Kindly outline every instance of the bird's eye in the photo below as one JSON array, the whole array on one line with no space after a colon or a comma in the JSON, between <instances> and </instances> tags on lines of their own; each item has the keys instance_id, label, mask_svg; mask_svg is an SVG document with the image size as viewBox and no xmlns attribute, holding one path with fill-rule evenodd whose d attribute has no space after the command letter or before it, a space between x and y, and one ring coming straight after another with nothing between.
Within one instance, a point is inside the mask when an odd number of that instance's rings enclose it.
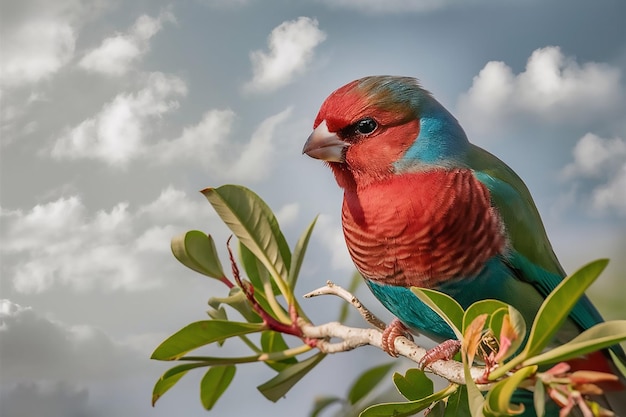
<instances>
[{"instance_id":1,"label":"bird's eye","mask_svg":"<svg viewBox=\"0 0 626 417\"><path fill-rule=\"evenodd\" d=\"M361 135L367 135L375 131L378 126L377 122L373 119L368 117L360 120L355 123L355 132Z\"/></svg>"},{"instance_id":2,"label":"bird's eye","mask_svg":"<svg viewBox=\"0 0 626 417\"><path fill-rule=\"evenodd\" d=\"M366 137L370 135L378 129L378 124L373 118L369 117L365 117L352 124L345 127L338 132L340 137L345 140L349 142L354 142L358 141L362 138Z\"/></svg>"}]
</instances>

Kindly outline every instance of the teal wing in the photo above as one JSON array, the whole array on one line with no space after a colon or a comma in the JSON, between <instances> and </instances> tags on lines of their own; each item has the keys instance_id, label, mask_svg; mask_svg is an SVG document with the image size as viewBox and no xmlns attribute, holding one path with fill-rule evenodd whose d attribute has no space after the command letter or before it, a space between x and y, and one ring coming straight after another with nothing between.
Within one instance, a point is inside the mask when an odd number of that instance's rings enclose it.
<instances>
[{"instance_id":1,"label":"teal wing","mask_svg":"<svg viewBox=\"0 0 626 417\"><path fill-rule=\"evenodd\" d=\"M518 278L533 285L542 296L546 297L560 282L565 274L551 246L540 216L527 187L515 172L503 162L493 155L475 145L471 145L468 161L476 176L490 190L492 203L497 209L503 220L513 250L507 258ZM571 313L572 320L583 330L603 321L602 316L585 296Z\"/></svg>"},{"instance_id":2,"label":"teal wing","mask_svg":"<svg viewBox=\"0 0 626 417\"><path fill-rule=\"evenodd\" d=\"M479 147L472 145L468 154L468 162L475 175L490 191L492 203L498 210L504 222L513 249L506 260L514 271L514 276L530 284L545 298L561 281L565 274L551 246L538 211L527 187L515 172L498 158ZM583 295L570 314L572 320L579 330L584 330L604 321L601 315L587 297ZM614 359L626 366L626 354L620 345L613 345L610 350L616 355ZM570 333L574 328L566 323L560 332L567 341L574 335Z\"/></svg>"},{"instance_id":3,"label":"teal wing","mask_svg":"<svg viewBox=\"0 0 626 417\"><path fill-rule=\"evenodd\" d=\"M492 202L498 210L504 221L513 248L534 264L553 274L563 277L565 273L558 260L549 241L540 216L529 191L524 183L515 172L497 157L477 146L471 145L469 166L473 169L477 178L486 185L491 194Z\"/></svg>"}]
</instances>

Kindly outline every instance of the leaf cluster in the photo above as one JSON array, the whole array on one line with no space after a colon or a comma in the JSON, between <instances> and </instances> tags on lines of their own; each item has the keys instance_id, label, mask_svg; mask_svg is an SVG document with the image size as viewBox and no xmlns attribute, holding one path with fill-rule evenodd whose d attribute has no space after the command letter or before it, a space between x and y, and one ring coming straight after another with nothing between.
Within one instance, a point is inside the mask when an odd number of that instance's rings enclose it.
<instances>
[{"instance_id":1,"label":"leaf cluster","mask_svg":"<svg viewBox=\"0 0 626 417\"><path fill-rule=\"evenodd\" d=\"M212 236L199 231L190 231L172 239L172 252L181 263L194 271L223 283L228 291L226 296L209 298L208 319L189 324L162 342L151 355L154 360L184 362L165 372L154 386L152 400L153 404L192 369L206 368L200 384L200 397L204 408L211 409L235 378L237 365L262 361L275 372L274 376L257 387L266 398L275 402L325 358L325 353L316 348L317 342L304 336L302 325L311 323L293 294L315 221L306 228L294 247L290 248L271 209L251 190L233 184L201 191L238 241L239 263L229 249L231 276L226 275ZM543 303L530 327L513 307L496 300L481 300L464 310L453 298L436 291L412 287L414 294L448 323L461 343L460 357L465 375L465 385L453 383L435 393L431 379L420 369L409 369L405 375L394 374L393 381L404 402L374 404L361 413L362 417L389 416L409 416L427 408L433 416L499 416L522 414L524 406L513 401L515 391L525 389L534 391L534 407L539 416L543 415L545 399L548 395L562 406L574 397L581 398L597 382L612 380L612 375L570 373L561 362L613 346L626 339L626 319L597 324L562 346L550 346L555 334L585 291L604 269L608 260L599 260L590 263L562 281ZM315 404L311 415L315 417L332 405L355 406L367 397L392 367L387 364L364 371L351 386L345 399L333 396L322 398ZM252 352L246 356L191 356L189 352L208 345L220 346L234 338L240 339ZM588 399L577 405L587 407L596 415L601 415L602 408ZM470 370L477 362L484 365L484 374L476 378ZM283 336L289 335L299 344L292 348ZM348 312L346 303L342 308L339 321L344 321ZM244 320L237 321L229 317L234 311ZM243 265L245 279L240 272L238 265Z\"/></svg>"},{"instance_id":2,"label":"leaf cluster","mask_svg":"<svg viewBox=\"0 0 626 417\"><path fill-rule=\"evenodd\" d=\"M257 388L268 399L276 401L324 358L323 352L316 352L301 360L302 355L313 349L303 341L299 347L289 347L282 334L300 335L296 320L308 321L294 295L294 290L315 220L306 229L291 251L274 215L267 205L251 191L241 186L225 185L217 188L209 188L201 191L239 241L239 254L247 279L241 277L231 252L232 278L228 278L220 260L212 236L199 231L190 231L172 239L171 248L176 259L192 270L221 282L229 289L225 297L213 297L209 299L209 319L189 324L169 337L156 348L151 357L156 360L189 362L172 368L163 374L154 386L152 400L153 405L191 369L208 368L200 383L200 394L203 406L210 410L234 379L237 364L263 362L277 374ZM207 345L221 345L231 338L239 338L251 349L251 355L236 357L220 356L216 357L187 355L191 351ZM245 322L230 320L228 310L238 312ZM258 335L258 341L251 339L252 334Z\"/></svg>"}]
</instances>

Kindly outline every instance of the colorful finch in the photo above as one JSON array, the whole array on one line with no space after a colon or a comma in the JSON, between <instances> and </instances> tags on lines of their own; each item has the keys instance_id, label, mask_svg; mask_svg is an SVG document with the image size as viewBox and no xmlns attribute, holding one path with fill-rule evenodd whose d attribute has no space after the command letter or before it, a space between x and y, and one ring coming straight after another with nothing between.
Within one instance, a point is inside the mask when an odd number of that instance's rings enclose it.
<instances>
[{"instance_id":1,"label":"colorful finch","mask_svg":"<svg viewBox=\"0 0 626 417\"><path fill-rule=\"evenodd\" d=\"M400 321L392 324L384 336L391 338L388 351L394 354L393 339L407 327L440 342L456 337L445 322L420 301L410 290L411 286L437 289L455 298L464 308L481 299L497 299L514 306L530 324L544 299L566 275L554 253L537 210L527 187L511 168L493 155L470 142L458 121L412 77L372 76L353 81L332 93L323 104L314 122L314 129L302 151L312 157L326 161L343 191L342 226L349 253L373 293ZM603 319L587 297L582 297L556 336L555 344L564 343ZM605 352L588 357L603 364L589 364L591 370L607 366ZM615 395L622 407L626 408L626 391ZM623 350L615 346L613 352L626 361Z\"/></svg>"}]
</instances>

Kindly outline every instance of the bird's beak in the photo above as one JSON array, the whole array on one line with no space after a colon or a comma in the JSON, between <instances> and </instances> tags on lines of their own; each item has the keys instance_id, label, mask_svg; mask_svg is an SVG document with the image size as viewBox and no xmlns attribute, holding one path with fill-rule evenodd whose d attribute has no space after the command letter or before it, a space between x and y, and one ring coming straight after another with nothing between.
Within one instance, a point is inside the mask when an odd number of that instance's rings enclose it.
<instances>
[{"instance_id":1,"label":"bird's beak","mask_svg":"<svg viewBox=\"0 0 626 417\"><path fill-rule=\"evenodd\" d=\"M303 153L313 158L331 162L345 162L345 154L344 149L348 147L350 144L342 140L336 134L329 131L325 119L317 126L308 138L303 149Z\"/></svg>"}]
</instances>

